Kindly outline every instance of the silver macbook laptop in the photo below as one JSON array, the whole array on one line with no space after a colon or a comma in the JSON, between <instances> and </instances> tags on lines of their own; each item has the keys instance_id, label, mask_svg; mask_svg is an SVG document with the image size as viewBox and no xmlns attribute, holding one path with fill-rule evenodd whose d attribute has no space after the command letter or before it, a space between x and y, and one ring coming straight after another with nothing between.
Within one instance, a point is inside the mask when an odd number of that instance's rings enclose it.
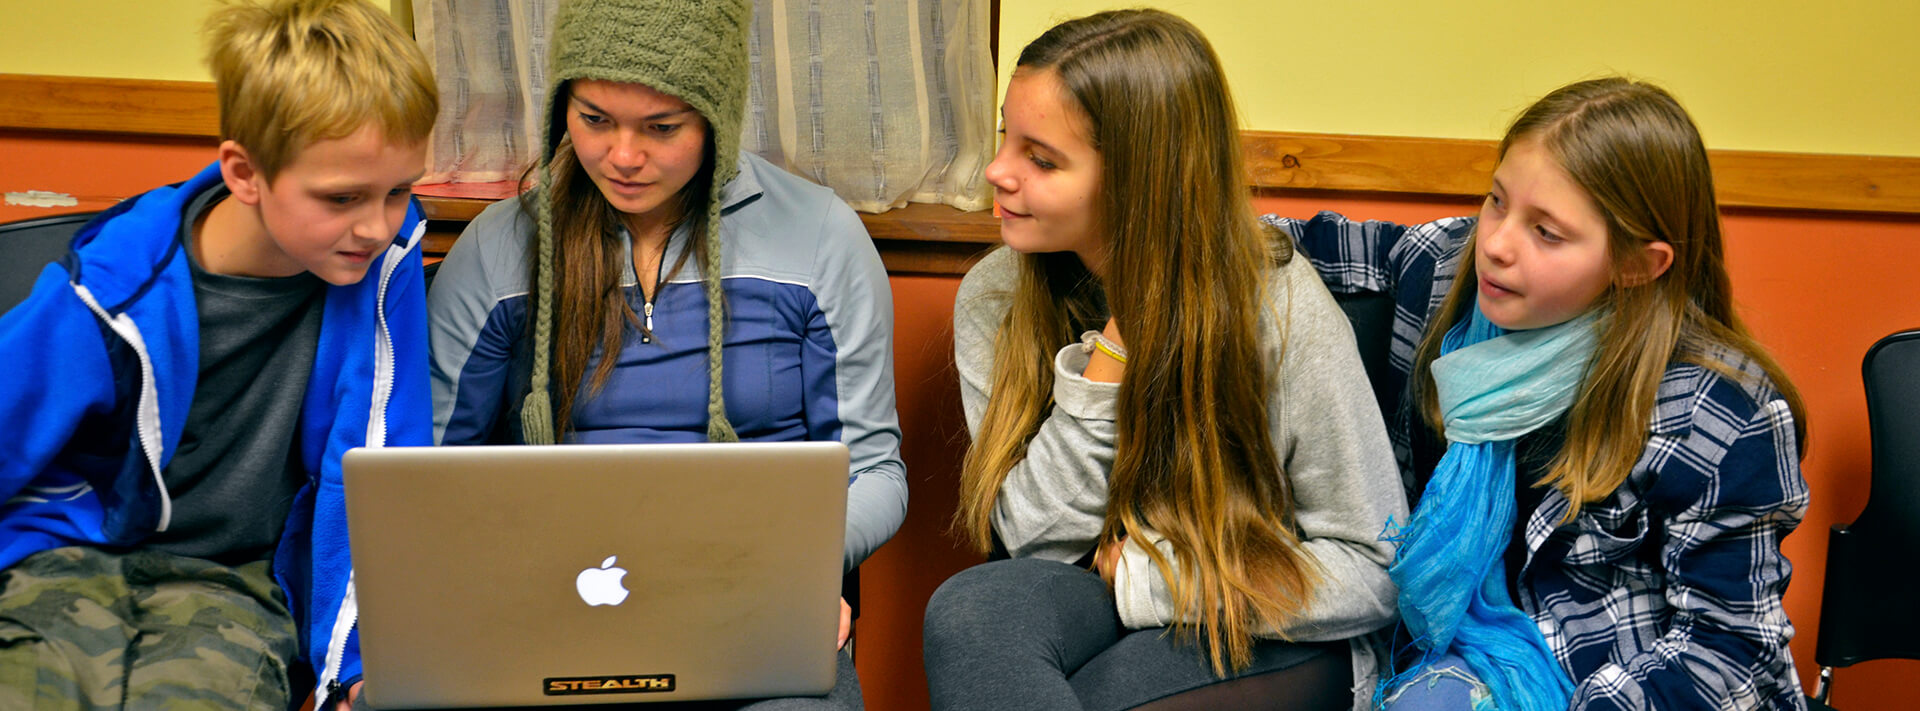
<instances>
[{"instance_id":1,"label":"silver macbook laptop","mask_svg":"<svg viewBox=\"0 0 1920 711\"><path fill-rule=\"evenodd\" d=\"M380 709L643 702L826 694L834 682L848 458L840 442L793 443L383 448L350 450L343 462L367 700Z\"/></svg>"}]
</instances>

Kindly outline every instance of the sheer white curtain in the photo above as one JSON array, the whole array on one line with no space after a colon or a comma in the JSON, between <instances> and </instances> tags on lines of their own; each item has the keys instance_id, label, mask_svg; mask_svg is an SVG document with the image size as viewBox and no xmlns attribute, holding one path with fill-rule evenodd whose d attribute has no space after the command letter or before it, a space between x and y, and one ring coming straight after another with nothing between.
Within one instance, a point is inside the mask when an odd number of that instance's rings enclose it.
<instances>
[{"instance_id":1,"label":"sheer white curtain","mask_svg":"<svg viewBox=\"0 0 1920 711\"><path fill-rule=\"evenodd\" d=\"M547 34L557 2L553 0L413 0L415 35L433 66L441 96L441 110L429 148L428 169L422 183L481 183L515 180L539 156L540 118L545 87Z\"/></svg>"},{"instance_id":2,"label":"sheer white curtain","mask_svg":"<svg viewBox=\"0 0 1920 711\"><path fill-rule=\"evenodd\" d=\"M991 192L981 173L992 152L994 73L989 53L989 0L755 0L755 20L748 44L753 71L741 146L799 175L828 186L856 209L875 213L912 202L944 203L967 211L987 208ZM514 180L538 155L547 32L557 0L414 0L415 32L435 67L442 95L442 112L431 147L427 182L478 183Z\"/></svg>"}]
</instances>

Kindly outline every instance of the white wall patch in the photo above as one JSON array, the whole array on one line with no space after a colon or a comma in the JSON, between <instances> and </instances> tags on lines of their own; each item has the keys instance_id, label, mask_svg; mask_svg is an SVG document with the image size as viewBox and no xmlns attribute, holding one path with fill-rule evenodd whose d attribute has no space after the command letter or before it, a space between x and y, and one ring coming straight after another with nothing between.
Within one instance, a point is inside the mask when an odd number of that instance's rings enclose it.
<instances>
[{"instance_id":1,"label":"white wall patch","mask_svg":"<svg viewBox=\"0 0 1920 711\"><path fill-rule=\"evenodd\" d=\"M55 207L70 207L78 205L78 200L73 196L63 193L34 190L30 190L23 192L5 192L5 204L21 206L50 208Z\"/></svg>"}]
</instances>

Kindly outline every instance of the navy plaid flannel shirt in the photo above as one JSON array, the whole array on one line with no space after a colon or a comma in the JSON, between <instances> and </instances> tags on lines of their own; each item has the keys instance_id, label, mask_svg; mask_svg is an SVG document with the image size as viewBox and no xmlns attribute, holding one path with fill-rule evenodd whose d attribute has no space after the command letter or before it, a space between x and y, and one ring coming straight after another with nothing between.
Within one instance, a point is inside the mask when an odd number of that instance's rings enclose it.
<instances>
[{"instance_id":1,"label":"navy plaid flannel shirt","mask_svg":"<svg viewBox=\"0 0 1920 711\"><path fill-rule=\"evenodd\" d=\"M1560 525L1570 501L1553 489L1525 525L1529 554L1518 580L1519 604L1536 622L1560 663L1576 683L1572 709L1795 709L1807 708L1787 644L1794 632L1781 602L1792 571L1779 543L1799 524L1809 504L1791 412L1759 368L1735 351L1710 353L1746 377L1732 379L1697 365L1674 362L1662 380L1646 446L1625 483L1605 499L1583 507L1571 523ZM1334 293L1390 293L1396 301L1388 380L1378 385L1403 394L1421 334L1452 283L1475 219L1453 218L1416 226L1354 221L1327 211L1305 221L1271 216L1262 219L1292 235ZM1412 482L1410 436L1420 419L1403 403L1385 414L1404 477Z\"/></svg>"}]
</instances>

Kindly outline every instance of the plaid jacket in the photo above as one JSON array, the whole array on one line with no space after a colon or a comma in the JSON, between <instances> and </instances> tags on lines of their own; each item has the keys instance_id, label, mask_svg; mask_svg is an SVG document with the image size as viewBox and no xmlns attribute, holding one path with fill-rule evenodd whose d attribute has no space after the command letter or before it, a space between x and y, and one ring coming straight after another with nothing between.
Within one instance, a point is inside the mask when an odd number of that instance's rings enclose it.
<instances>
[{"instance_id":1,"label":"plaid jacket","mask_svg":"<svg viewBox=\"0 0 1920 711\"><path fill-rule=\"evenodd\" d=\"M1527 560L1517 577L1518 605L1531 615L1575 685L1572 709L1805 709L1805 703L1787 644L1794 631L1781 602L1792 571L1779 542L1799 524L1808 506L1808 490L1800 471L1792 414L1759 368L1735 350L1710 354L1750 377L1733 379L1694 364L1671 363L1661 383L1645 449L1623 486L1601 501L1583 507L1571 523L1560 525L1570 501L1553 489L1526 523ZM1474 218L1456 218L1410 227L1380 222L1359 222L1326 211L1306 221L1268 216L1263 220L1290 233L1335 293L1376 292L1395 296L1389 372L1383 391L1405 394L1416 346L1455 277ZM1385 413L1403 475L1412 481L1411 428L1424 425L1400 397Z\"/></svg>"}]
</instances>

